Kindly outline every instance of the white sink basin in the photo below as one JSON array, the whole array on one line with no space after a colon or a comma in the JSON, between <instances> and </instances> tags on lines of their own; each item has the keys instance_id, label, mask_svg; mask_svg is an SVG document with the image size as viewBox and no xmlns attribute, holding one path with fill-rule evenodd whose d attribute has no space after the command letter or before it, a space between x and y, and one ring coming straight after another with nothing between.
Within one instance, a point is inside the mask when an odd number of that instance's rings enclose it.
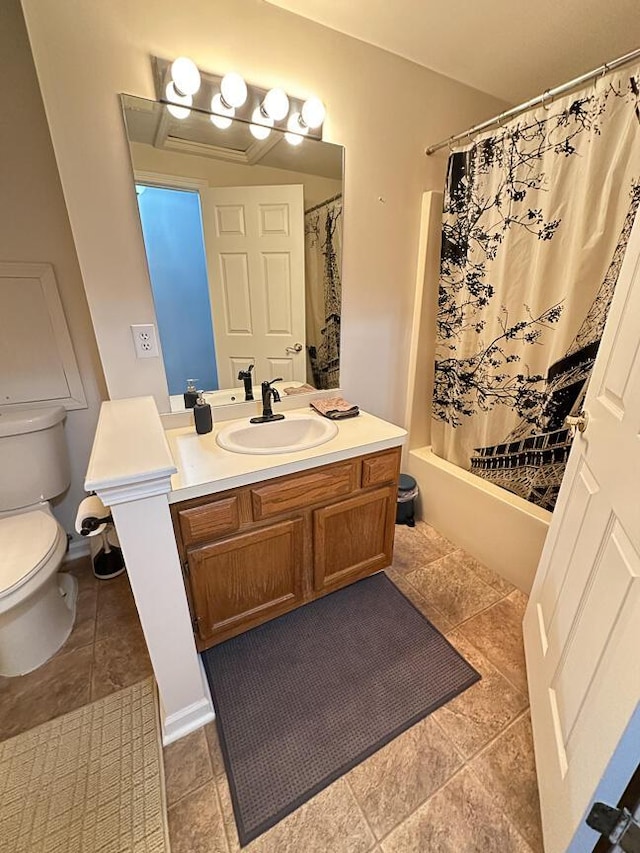
<instances>
[{"instance_id":1,"label":"white sink basin","mask_svg":"<svg viewBox=\"0 0 640 853\"><path fill-rule=\"evenodd\" d=\"M286 414L285 419L261 424L252 424L247 421L233 422L221 429L216 438L218 445L224 449L235 453L256 454L272 454L296 452L317 446L329 441L338 434L337 424L318 415L308 414Z\"/></svg>"}]
</instances>

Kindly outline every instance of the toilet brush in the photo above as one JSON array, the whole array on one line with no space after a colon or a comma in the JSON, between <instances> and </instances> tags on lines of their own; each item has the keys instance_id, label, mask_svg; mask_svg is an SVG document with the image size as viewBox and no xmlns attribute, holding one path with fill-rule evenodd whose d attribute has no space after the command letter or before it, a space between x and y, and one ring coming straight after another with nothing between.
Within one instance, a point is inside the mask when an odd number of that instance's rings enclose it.
<instances>
[{"instance_id":1,"label":"toilet brush","mask_svg":"<svg viewBox=\"0 0 640 853\"><path fill-rule=\"evenodd\" d=\"M109 531L113 529L113 525L109 524L105 529L101 531L102 546L93 559L94 575L100 579L107 579L115 577L123 572L125 569L124 561L121 549L117 546L110 544L108 536Z\"/></svg>"}]
</instances>

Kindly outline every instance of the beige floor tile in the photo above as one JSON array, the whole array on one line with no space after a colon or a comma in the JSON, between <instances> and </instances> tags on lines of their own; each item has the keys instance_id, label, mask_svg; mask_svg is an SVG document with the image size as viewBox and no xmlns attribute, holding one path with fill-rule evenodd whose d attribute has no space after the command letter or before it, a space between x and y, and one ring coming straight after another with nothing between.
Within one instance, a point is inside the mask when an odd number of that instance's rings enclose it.
<instances>
[{"instance_id":1,"label":"beige floor tile","mask_svg":"<svg viewBox=\"0 0 640 853\"><path fill-rule=\"evenodd\" d=\"M375 839L345 779L340 778L262 835L241 849L249 853L318 853L367 853L375 844ZM240 850L226 777L216 779L231 853L236 853Z\"/></svg>"},{"instance_id":2,"label":"beige floor tile","mask_svg":"<svg viewBox=\"0 0 640 853\"><path fill-rule=\"evenodd\" d=\"M434 607L411 585L403 574L397 572L393 569L387 569L386 573L393 582L414 605L443 635L452 629L452 624Z\"/></svg>"},{"instance_id":3,"label":"beige floor tile","mask_svg":"<svg viewBox=\"0 0 640 853\"><path fill-rule=\"evenodd\" d=\"M80 591L91 588L96 588L99 582L93 573L91 558L87 556L63 564L61 571L67 571L74 575L78 582L78 586Z\"/></svg>"},{"instance_id":4,"label":"beige floor tile","mask_svg":"<svg viewBox=\"0 0 640 853\"><path fill-rule=\"evenodd\" d=\"M169 834L172 853L228 853L228 849L224 825L216 789L215 783L210 781L168 809Z\"/></svg>"},{"instance_id":5,"label":"beige floor tile","mask_svg":"<svg viewBox=\"0 0 640 853\"><path fill-rule=\"evenodd\" d=\"M142 630L119 634L109 639L97 641L94 646L94 663L91 684L91 695L92 701L107 695L117 690L142 680L152 674L152 669Z\"/></svg>"},{"instance_id":6,"label":"beige floor tile","mask_svg":"<svg viewBox=\"0 0 640 853\"><path fill-rule=\"evenodd\" d=\"M470 569L483 581L497 591L503 596L505 596L515 591L514 585L464 551L460 551L458 558L461 563Z\"/></svg>"},{"instance_id":7,"label":"beige floor tile","mask_svg":"<svg viewBox=\"0 0 640 853\"><path fill-rule=\"evenodd\" d=\"M99 582L96 633L96 641L131 633L135 634L141 632L139 618L129 583L126 573L112 579L104 580Z\"/></svg>"},{"instance_id":8,"label":"beige floor tile","mask_svg":"<svg viewBox=\"0 0 640 853\"><path fill-rule=\"evenodd\" d=\"M392 567L398 572L405 573L430 563L455 550L455 546L447 540L442 537L434 529L419 521L414 528L403 525L395 525L394 551Z\"/></svg>"},{"instance_id":9,"label":"beige floor tile","mask_svg":"<svg viewBox=\"0 0 640 853\"><path fill-rule=\"evenodd\" d=\"M481 675L481 679L457 697L435 712L433 716L453 741L456 746L467 759L471 757L497 735L528 706L528 697L512 686L498 671L457 629L456 630L446 636L450 642Z\"/></svg>"},{"instance_id":10,"label":"beige floor tile","mask_svg":"<svg viewBox=\"0 0 640 853\"><path fill-rule=\"evenodd\" d=\"M87 646L53 658L33 672L13 678L0 678L0 741L82 706L90 701L90 686L92 662L92 646Z\"/></svg>"},{"instance_id":11,"label":"beige floor tile","mask_svg":"<svg viewBox=\"0 0 640 853\"><path fill-rule=\"evenodd\" d=\"M516 592L465 622L458 629L520 692L527 693L527 683L524 650L522 639L522 618L521 599L522 593Z\"/></svg>"},{"instance_id":12,"label":"beige floor tile","mask_svg":"<svg viewBox=\"0 0 640 853\"><path fill-rule=\"evenodd\" d=\"M174 804L183 797L200 787L213 778L212 768L207 741L203 729L198 729L166 747L163 751L168 806Z\"/></svg>"},{"instance_id":13,"label":"beige floor tile","mask_svg":"<svg viewBox=\"0 0 640 853\"><path fill-rule=\"evenodd\" d=\"M215 777L225 775L225 767L219 740L217 725L215 721L205 725L204 730L208 746L213 773Z\"/></svg>"},{"instance_id":14,"label":"beige floor tile","mask_svg":"<svg viewBox=\"0 0 640 853\"><path fill-rule=\"evenodd\" d=\"M431 716L427 717L386 745L348 773L346 777L376 837L380 839L412 812L461 767L462 759L451 741Z\"/></svg>"},{"instance_id":15,"label":"beige floor tile","mask_svg":"<svg viewBox=\"0 0 640 853\"><path fill-rule=\"evenodd\" d=\"M510 726L491 744L471 762L470 766L488 791L495 797L498 803L535 851L543 851L538 792L530 719L528 712Z\"/></svg>"},{"instance_id":16,"label":"beige floor tile","mask_svg":"<svg viewBox=\"0 0 640 853\"><path fill-rule=\"evenodd\" d=\"M484 582L478 576L466 563L467 555L460 550L448 555L406 575L406 579L426 600L446 617L454 626L489 606L501 598L500 593Z\"/></svg>"},{"instance_id":17,"label":"beige floor tile","mask_svg":"<svg viewBox=\"0 0 640 853\"><path fill-rule=\"evenodd\" d=\"M383 853L531 853L530 848L472 773L466 767L421 806L387 837L382 842Z\"/></svg>"}]
</instances>

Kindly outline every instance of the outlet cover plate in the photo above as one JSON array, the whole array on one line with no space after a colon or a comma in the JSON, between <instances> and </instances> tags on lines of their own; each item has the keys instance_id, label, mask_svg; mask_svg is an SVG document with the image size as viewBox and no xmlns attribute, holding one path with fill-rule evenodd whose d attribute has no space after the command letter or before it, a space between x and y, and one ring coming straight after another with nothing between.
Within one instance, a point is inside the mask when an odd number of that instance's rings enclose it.
<instances>
[{"instance_id":1,"label":"outlet cover plate","mask_svg":"<svg viewBox=\"0 0 640 853\"><path fill-rule=\"evenodd\" d=\"M153 358L159 356L155 326L152 324L131 324L131 330L137 358Z\"/></svg>"}]
</instances>

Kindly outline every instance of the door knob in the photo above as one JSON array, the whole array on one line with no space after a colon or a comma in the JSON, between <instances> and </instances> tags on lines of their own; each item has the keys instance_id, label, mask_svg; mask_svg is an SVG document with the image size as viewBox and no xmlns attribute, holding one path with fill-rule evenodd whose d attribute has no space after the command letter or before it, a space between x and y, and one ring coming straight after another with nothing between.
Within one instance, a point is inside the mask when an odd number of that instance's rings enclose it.
<instances>
[{"instance_id":1,"label":"door knob","mask_svg":"<svg viewBox=\"0 0 640 853\"><path fill-rule=\"evenodd\" d=\"M580 411L577 416L567 416L564 421L564 424L574 430L577 429L580 433L584 433L588 425L589 419L588 411Z\"/></svg>"},{"instance_id":2,"label":"door knob","mask_svg":"<svg viewBox=\"0 0 640 853\"><path fill-rule=\"evenodd\" d=\"M302 351L303 347L304 346L300 343L296 343L295 345L286 347L285 350L288 353L298 353Z\"/></svg>"}]
</instances>

